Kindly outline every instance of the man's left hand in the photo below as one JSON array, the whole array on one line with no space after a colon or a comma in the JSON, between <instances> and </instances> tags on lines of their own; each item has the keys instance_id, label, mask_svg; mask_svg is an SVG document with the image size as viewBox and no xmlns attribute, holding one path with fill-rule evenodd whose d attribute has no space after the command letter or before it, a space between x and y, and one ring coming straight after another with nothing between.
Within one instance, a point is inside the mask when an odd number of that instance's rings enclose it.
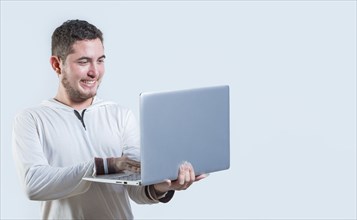
<instances>
[{"instance_id":1,"label":"man's left hand","mask_svg":"<svg viewBox=\"0 0 357 220\"><path fill-rule=\"evenodd\" d=\"M195 174L194 170L192 166L189 162L185 162L180 166L177 180L173 181L169 180L164 181L166 182L159 183L154 185L154 188L158 195L159 194L163 194L171 190L185 190L190 187L193 182L198 181L208 176L207 174L203 174L196 177Z\"/></svg>"}]
</instances>

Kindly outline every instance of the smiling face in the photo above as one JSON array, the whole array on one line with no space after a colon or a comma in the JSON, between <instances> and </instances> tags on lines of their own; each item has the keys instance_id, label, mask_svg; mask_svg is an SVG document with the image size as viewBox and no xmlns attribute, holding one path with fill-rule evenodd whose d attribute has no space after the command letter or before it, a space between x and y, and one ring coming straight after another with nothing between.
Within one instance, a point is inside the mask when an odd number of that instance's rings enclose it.
<instances>
[{"instance_id":1,"label":"smiling face","mask_svg":"<svg viewBox=\"0 0 357 220\"><path fill-rule=\"evenodd\" d=\"M92 40L84 40L76 41L72 46L71 51L66 58L64 62L57 57L51 57L51 62L58 60L58 68L57 72L60 80L60 83L56 99L61 102L74 108L84 108L90 105L94 96L95 96L105 71L104 64L104 60L105 58L103 44L99 38Z\"/></svg>"}]
</instances>

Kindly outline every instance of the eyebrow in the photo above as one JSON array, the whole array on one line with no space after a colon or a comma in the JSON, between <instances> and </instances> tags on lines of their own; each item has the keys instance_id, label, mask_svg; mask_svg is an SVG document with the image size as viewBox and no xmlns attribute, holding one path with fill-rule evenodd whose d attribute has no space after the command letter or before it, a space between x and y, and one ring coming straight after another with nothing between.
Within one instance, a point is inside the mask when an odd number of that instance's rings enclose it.
<instances>
[{"instance_id":1,"label":"eyebrow","mask_svg":"<svg viewBox=\"0 0 357 220\"><path fill-rule=\"evenodd\" d=\"M92 60L92 58L83 56L83 57L78 58L77 60L85 60L83 59L88 60ZM107 56L103 55L101 56L96 60L102 59L105 59L106 57Z\"/></svg>"}]
</instances>

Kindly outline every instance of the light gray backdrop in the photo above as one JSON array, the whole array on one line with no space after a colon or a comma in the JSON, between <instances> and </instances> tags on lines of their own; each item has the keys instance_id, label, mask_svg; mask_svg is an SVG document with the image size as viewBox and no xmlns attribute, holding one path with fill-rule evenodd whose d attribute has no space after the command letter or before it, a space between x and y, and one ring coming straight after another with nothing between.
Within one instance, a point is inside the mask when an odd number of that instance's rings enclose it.
<instances>
[{"instance_id":1,"label":"light gray backdrop","mask_svg":"<svg viewBox=\"0 0 357 220\"><path fill-rule=\"evenodd\" d=\"M99 94L103 98L113 100L132 109L138 118L138 94L142 91L180 89L228 83L231 87L231 170L214 174L184 192L178 192L171 203L149 206L132 205L137 219L151 218L258 219L278 218L291 219L356 219L356 1L146 1L59 1L55 2L1 1L1 219L39 219L39 203L28 200L20 187L11 153L11 127L14 116L20 109L39 104L42 100L53 97L57 89L57 77L49 66L50 46L50 37L54 29L67 19L85 19L97 25L105 34L106 64L106 75Z\"/></svg>"}]
</instances>

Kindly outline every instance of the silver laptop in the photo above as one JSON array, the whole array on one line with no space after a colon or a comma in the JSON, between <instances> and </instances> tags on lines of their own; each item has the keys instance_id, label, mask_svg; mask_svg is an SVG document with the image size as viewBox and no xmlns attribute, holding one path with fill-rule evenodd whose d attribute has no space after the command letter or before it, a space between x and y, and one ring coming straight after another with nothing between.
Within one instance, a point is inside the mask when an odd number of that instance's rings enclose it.
<instances>
[{"instance_id":1,"label":"silver laptop","mask_svg":"<svg viewBox=\"0 0 357 220\"><path fill-rule=\"evenodd\" d=\"M93 177L82 178L91 181L110 183L136 185L148 185L162 182L167 179L173 180L177 179L179 165L186 161L190 162L193 165L196 175L228 169L230 165L230 138L229 115L229 86L218 86L174 91L156 92L146 92L140 94L140 102L141 166L141 174L135 174L128 172L118 174L100 175Z\"/></svg>"}]
</instances>

